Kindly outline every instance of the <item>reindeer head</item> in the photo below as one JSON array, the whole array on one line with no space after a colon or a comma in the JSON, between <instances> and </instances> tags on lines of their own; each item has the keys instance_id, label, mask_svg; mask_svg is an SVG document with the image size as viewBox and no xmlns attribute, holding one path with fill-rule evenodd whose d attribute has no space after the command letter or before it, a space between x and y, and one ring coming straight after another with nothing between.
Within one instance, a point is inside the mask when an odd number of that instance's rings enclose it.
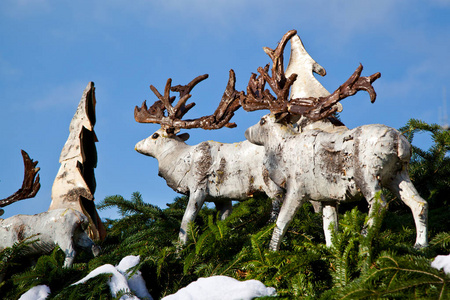
<instances>
[{"instance_id":1,"label":"reindeer head","mask_svg":"<svg viewBox=\"0 0 450 300\"><path fill-rule=\"evenodd\" d=\"M181 128L188 129L193 128L214 129L218 129L225 126L231 128L237 125L229 122L233 116L235 111L240 107L239 101L240 93L235 90L235 74L233 70L230 70L228 84L217 109L212 115L200 117L196 119L184 120L180 119L196 104L194 103L186 104L187 100L191 97L190 92L194 86L208 77L207 74L199 76L186 85L178 85L171 88L171 79L169 78L166 84L164 95L161 95L153 85L149 86L159 99L148 109L145 100L140 108L136 106L134 114L136 121L142 123L157 123L161 125L161 128L148 138L137 143L134 149L140 153L154 157L159 153L168 147L175 147L184 142L190 137L188 133L178 134ZM176 105L172 107L175 97L170 97L170 91L179 92L180 98ZM164 112L167 111L167 116Z\"/></svg>"},{"instance_id":2,"label":"reindeer head","mask_svg":"<svg viewBox=\"0 0 450 300\"><path fill-rule=\"evenodd\" d=\"M177 134L171 133L167 133L166 129L161 128L147 138L139 142L135 146L135 150L140 153L149 156L156 158L158 157L159 153L163 152L169 148L175 147L179 147L179 143L184 143L189 137L189 133Z\"/></svg>"},{"instance_id":3,"label":"reindeer head","mask_svg":"<svg viewBox=\"0 0 450 300\"><path fill-rule=\"evenodd\" d=\"M282 114L274 114L270 113L262 117L258 123L248 128L245 132L245 136L248 141L252 143L257 145L262 146L266 145L269 139L274 139L279 140L296 133L296 131L293 125L286 116L285 118ZM280 118L283 118L281 121Z\"/></svg>"}]
</instances>

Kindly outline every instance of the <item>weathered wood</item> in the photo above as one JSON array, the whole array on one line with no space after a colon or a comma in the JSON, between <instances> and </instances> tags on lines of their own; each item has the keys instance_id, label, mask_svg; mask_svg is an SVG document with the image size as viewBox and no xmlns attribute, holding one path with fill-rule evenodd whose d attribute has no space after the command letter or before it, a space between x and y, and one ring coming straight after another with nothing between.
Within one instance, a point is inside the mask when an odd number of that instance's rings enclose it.
<instances>
[{"instance_id":1,"label":"weathered wood","mask_svg":"<svg viewBox=\"0 0 450 300\"><path fill-rule=\"evenodd\" d=\"M5 219L0 219L0 251L26 239L30 238L30 241L37 240L29 245L26 252L28 255L45 254L49 253L58 245L65 254L64 267L70 267L73 263L76 253L75 247L80 247L89 251L95 256L99 254L100 250L84 231L89 225L89 221L85 215L73 209L58 209L34 215L18 215Z\"/></svg>"},{"instance_id":2,"label":"weathered wood","mask_svg":"<svg viewBox=\"0 0 450 300\"><path fill-rule=\"evenodd\" d=\"M294 29L284 35L275 50L265 47L264 51L272 58L272 75L268 75L269 65L264 68L258 68L259 76L252 74L247 89L247 94L240 92L240 104L247 111L266 109L270 110L272 114L278 114L279 121L287 118L287 122L296 123L303 127L313 122L320 121L328 119L333 123L340 123L333 115L343 107L338 102L362 90L369 92L372 102L375 102L376 94L371 84L381 76L379 72L368 77L360 77L362 66L360 65L351 77L333 93L329 94L314 77L312 71L322 75L326 74L325 70L312 59L304 48ZM289 39L294 39L291 43L291 58L287 70L289 71L286 75L283 66L283 55L284 49ZM264 89L267 81L275 96L268 89ZM290 98L288 96L292 86Z\"/></svg>"},{"instance_id":3,"label":"weathered wood","mask_svg":"<svg viewBox=\"0 0 450 300\"><path fill-rule=\"evenodd\" d=\"M24 177L23 181L22 186L19 190L12 195L4 199L0 200L0 207L4 207L20 200L32 198L36 195L40 188L40 179L38 173L40 168L35 166L38 164L38 161L34 162L24 150L20 150L22 155L24 163ZM0 217L4 211L0 209Z\"/></svg>"},{"instance_id":4,"label":"weathered wood","mask_svg":"<svg viewBox=\"0 0 450 300\"><path fill-rule=\"evenodd\" d=\"M184 142L187 138L186 134L179 135L169 134L164 129L160 129L151 136L137 143L135 148L139 153L157 158L159 166L159 175L165 179L168 186L177 192L189 196L189 202L182 221L179 235L181 243L186 243L188 223L193 222L205 201L214 202L222 214L222 219L230 214L232 209L231 200L243 201L258 193L264 193L275 201L280 202L283 196L283 190L271 181L263 164L264 148L252 144L247 141L232 144L228 144L211 141L203 142L194 146L189 146Z\"/></svg>"},{"instance_id":5,"label":"weathered wood","mask_svg":"<svg viewBox=\"0 0 450 300\"><path fill-rule=\"evenodd\" d=\"M158 123L162 128L146 139L136 144L135 148L138 152L156 158L159 164L159 175L164 178L169 186L176 191L185 195L189 195L189 202L182 221L180 231L180 241L184 244L187 240L187 225L194 220L205 201L214 202L221 215L222 219L229 215L232 209L232 200L242 200L250 198L256 193L264 193L272 199L275 210L279 207L283 194L282 189L278 187L269 179L262 163L264 149L246 141L233 144L227 144L211 141L201 143L195 146L189 146L184 142L189 136L188 134L176 135L181 128L188 129L192 128L217 129L224 127L235 127L234 123L229 122L236 110L240 107L239 100L240 93L235 90L235 76L234 71L230 70L227 86L218 107L212 115L206 116L191 120L185 120L181 119L188 110L193 107L194 103L186 104L190 92L196 84L207 78L207 75L199 76L192 81L188 85L171 87L171 82L169 78L162 96L155 87L151 86L152 90L159 99L148 109L145 101L141 107L135 107L135 118L137 122L146 123ZM180 92L179 100L175 106L171 105L176 98L170 96L170 91Z\"/></svg>"},{"instance_id":6,"label":"weathered wood","mask_svg":"<svg viewBox=\"0 0 450 300\"><path fill-rule=\"evenodd\" d=\"M374 103L376 94L372 84L381 74L377 73L367 77L361 77L361 65L347 81L331 94L316 80L312 73L315 72L323 76L327 73L306 51L299 37L290 31L285 36L291 36L291 58L284 76L282 65L282 51L273 51L268 53L273 62L272 77L267 76L268 66L263 70L259 69L261 76L249 84L250 98L254 95L264 95L263 101L247 102L245 95L241 96L241 103L244 109L251 111L259 109L271 109L271 114L264 116L259 123L246 130L246 138L257 145L264 146L266 151L264 163L271 179L281 187L286 188L285 201L279 215L270 246L271 250L277 250L284 234L295 213L305 200L323 201L324 231L327 245L331 245L330 223L337 225L337 215L336 208L339 201L348 201L363 195L369 203L371 213L376 194L383 186L397 194L412 210L417 230L416 247L427 246L427 202L420 197L409 179L407 171L411 147L404 137L396 130L382 125L369 125L350 130L333 117L333 113L341 109L339 101L361 90L367 91ZM268 90L263 91L265 80L277 81L269 86L291 85L290 100L286 100L285 91L281 93L275 88L276 97L270 95ZM286 42L283 38L276 49L284 48ZM292 78L297 75L292 83L285 78Z\"/></svg>"},{"instance_id":7,"label":"weathered wood","mask_svg":"<svg viewBox=\"0 0 450 300\"><path fill-rule=\"evenodd\" d=\"M407 140L395 129L382 125L366 125L350 130L343 130L332 133L319 130L309 130L297 135L291 124L277 123L277 119L274 115L270 114L263 117L259 123L247 129L245 136L251 142L265 147L265 157L264 164L268 171L271 179L278 185L286 189L285 199L279 215L270 246L271 250L277 250L289 224L300 206L307 200L321 201L335 205L341 201L351 201L359 197L364 196L370 205L369 214L373 213L374 202L379 200L374 196L384 187L396 194L407 205L411 208L416 226L416 247L427 247L427 216L428 206L426 201L420 197L410 180L407 172L411 151L411 147ZM384 198L380 197L380 204L385 205Z\"/></svg>"},{"instance_id":8,"label":"weathered wood","mask_svg":"<svg viewBox=\"0 0 450 300\"><path fill-rule=\"evenodd\" d=\"M165 129L167 133L178 133L181 128L188 129L194 128L211 129L219 129L223 127L233 128L237 125L228 121L233 117L235 111L240 108L239 98L240 94L235 89L235 73L231 69L229 73L229 79L225 91L219 104L216 110L212 115L199 117L195 119L185 120L180 119L196 104L191 102L186 106L186 102L191 96L189 93L195 85L207 78L208 74L202 75L197 77L188 84L183 86L179 85L172 87L170 77L167 81L164 93L162 96L157 89L151 84L150 88L159 99L148 109L145 100L140 108L136 105L134 115L136 121L142 123L155 123L159 124ZM170 91L180 92L179 100L175 106L171 106L176 97L170 97ZM164 112L166 110L168 115L166 116Z\"/></svg>"},{"instance_id":9,"label":"weathered wood","mask_svg":"<svg viewBox=\"0 0 450 300\"><path fill-rule=\"evenodd\" d=\"M94 202L94 196L96 185L94 169L97 165L97 154L95 144L98 140L94 131L94 126L96 121L95 112L96 101L94 83L90 82L84 91L76 112L70 124L69 132L69 136L62 150L59 161L61 165L53 184L52 191L52 200L49 210L65 208L70 208L78 211L86 215L89 220L89 235L93 240L104 239L106 235L105 229L96 210Z\"/></svg>"}]
</instances>

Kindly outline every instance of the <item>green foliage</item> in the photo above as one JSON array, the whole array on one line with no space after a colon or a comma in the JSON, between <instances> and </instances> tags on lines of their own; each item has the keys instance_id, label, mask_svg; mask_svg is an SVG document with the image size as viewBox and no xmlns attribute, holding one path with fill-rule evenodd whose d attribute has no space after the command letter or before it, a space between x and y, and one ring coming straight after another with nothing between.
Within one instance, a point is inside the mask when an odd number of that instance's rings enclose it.
<instances>
[{"instance_id":1,"label":"green foliage","mask_svg":"<svg viewBox=\"0 0 450 300\"><path fill-rule=\"evenodd\" d=\"M22 267L24 257L23 256L26 252L28 246L34 242L37 239L33 236L18 243L16 243L11 247L6 248L0 251L0 278L8 277L11 274L15 273L15 271L24 269ZM0 282L0 289L7 290L11 283L6 281L2 281L4 282Z\"/></svg>"},{"instance_id":2,"label":"green foliage","mask_svg":"<svg viewBox=\"0 0 450 300\"><path fill-rule=\"evenodd\" d=\"M428 150L423 150L413 145L413 150L410 168L410 176L421 196L428 201L431 209L450 205L450 200L448 196L450 193L450 157L447 155L450 150L450 131L445 130L440 126L436 124L429 124L412 118L404 127L399 130L406 136L410 143L413 143L414 136L418 133L430 134L433 144Z\"/></svg>"},{"instance_id":3,"label":"green foliage","mask_svg":"<svg viewBox=\"0 0 450 300\"><path fill-rule=\"evenodd\" d=\"M449 293L448 286L450 279L448 275L446 275L430 266L430 260L420 256L413 255L400 256L392 252L384 251L377 258L373 266L360 276L345 286L333 290L327 295L333 295L333 299L403 299L407 298L422 299L448 299Z\"/></svg>"},{"instance_id":4,"label":"green foliage","mask_svg":"<svg viewBox=\"0 0 450 300\"><path fill-rule=\"evenodd\" d=\"M392 196L388 195L389 208L375 207L376 214L370 217L373 226L367 227L369 216L363 211L348 204L339 219L339 230L332 235L333 246L329 248L324 245L321 214L314 213L310 204L301 207L283 239L280 252L272 252L268 250L274 224L269 222L271 210L271 200L263 198L253 198L234 205L232 215L225 220L219 220L218 212L205 206L201 210L195 221L189 225L187 245L182 247L178 242L178 234L181 220L188 201L188 197L179 197L162 209L146 202L139 193L133 193L129 201L119 195L107 197L98 205L99 209L113 208L118 210L120 218L116 220L105 220L108 236L101 244L103 253L94 259L89 253L79 252L72 268L63 268L64 254L57 249L48 255L40 257L34 266L24 262L22 254L28 241L17 244L0 252L0 271L5 274L5 280L0 285L1 299L16 299L31 287L40 284L48 284L52 292L50 299L112 299L107 282L110 275L106 274L95 277L83 284L70 286L97 267L107 263L115 265L126 255L140 255L141 263L135 268L140 270L154 299L158 299L175 292L198 278L216 275L227 275L241 280L256 279L277 289L278 296L265 299L449 299L450 276L439 270L431 268L430 263L437 254L446 255L450 253L450 209L448 197L450 193L449 134L436 125L430 125L412 119L402 130L411 142L417 132L431 133L434 145L425 151L414 146L410 171L412 179L419 192L430 204L429 228L430 247L420 250L414 249L415 227L410 210Z\"/></svg>"},{"instance_id":5,"label":"green foliage","mask_svg":"<svg viewBox=\"0 0 450 300\"><path fill-rule=\"evenodd\" d=\"M107 283L111 275L109 274L101 274L89 280L85 283L66 287L60 292L53 297L54 293L52 289L51 299L59 300L74 299L87 299L91 300L104 299L106 300L113 299L110 293L109 287ZM115 298L118 299L118 297Z\"/></svg>"}]
</instances>

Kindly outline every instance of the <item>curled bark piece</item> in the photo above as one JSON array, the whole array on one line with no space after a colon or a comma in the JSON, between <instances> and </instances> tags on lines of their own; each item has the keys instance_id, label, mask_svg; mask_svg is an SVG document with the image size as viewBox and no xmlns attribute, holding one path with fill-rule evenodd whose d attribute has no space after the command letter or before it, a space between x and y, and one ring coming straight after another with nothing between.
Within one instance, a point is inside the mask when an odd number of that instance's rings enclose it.
<instances>
[{"instance_id":1,"label":"curled bark piece","mask_svg":"<svg viewBox=\"0 0 450 300\"><path fill-rule=\"evenodd\" d=\"M94 202L94 196L96 185L94 170L97 164L97 154L95 144L98 141L94 131L95 120L95 107L96 103L94 83L90 82L84 91L76 112L70 124L70 131L69 136L61 152L60 161L61 165L52 187L52 201L49 210L64 208L71 208L81 212L87 216L89 220L89 234L92 239L104 239L106 234L105 229L96 210Z\"/></svg>"}]
</instances>

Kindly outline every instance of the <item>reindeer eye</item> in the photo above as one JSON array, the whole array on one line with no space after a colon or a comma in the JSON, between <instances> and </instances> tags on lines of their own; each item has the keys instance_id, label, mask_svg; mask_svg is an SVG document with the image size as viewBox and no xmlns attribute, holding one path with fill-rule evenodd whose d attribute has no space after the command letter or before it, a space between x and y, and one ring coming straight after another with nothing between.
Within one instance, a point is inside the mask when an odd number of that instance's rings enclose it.
<instances>
[{"instance_id":1,"label":"reindeer eye","mask_svg":"<svg viewBox=\"0 0 450 300\"><path fill-rule=\"evenodd\" d=\"M154 133L152 136L152 139L156 139L160 136L159 135L158 133Z\"/></svg>"},{"instance_id":2,"label":"reindeer eye","mask_svg":"<svg viewBox=\"0 0 450 300\"><path fill-rule=\"evenodd\" d=\"M267 122L266 121L263 117L260 121L260 125L263 125Z\"/></svg>"}]
</instances>

